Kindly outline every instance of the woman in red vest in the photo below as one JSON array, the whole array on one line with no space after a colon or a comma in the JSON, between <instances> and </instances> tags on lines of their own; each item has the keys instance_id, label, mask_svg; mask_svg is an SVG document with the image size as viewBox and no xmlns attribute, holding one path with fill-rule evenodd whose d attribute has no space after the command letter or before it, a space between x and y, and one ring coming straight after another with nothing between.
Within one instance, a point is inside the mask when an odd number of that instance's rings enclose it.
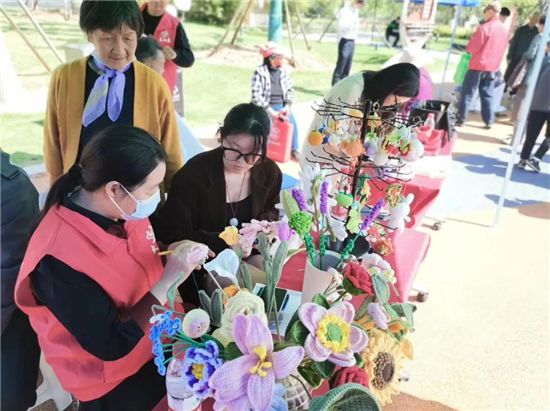
<instances>
[{"instance_id":1,"label":"woman in red vest","mask_svg":"<svg viewBox=\"0 0 550 411\"><path fill-rule=\"evenodd\" d=\"M152 36L161 44L166 59L165 70L163 76L168 83L170 89L173 95L177 82L177 66L187 68L192 66L194 62L194 55L190 47L188 39L184 29L179 20L166 11L169 0L149 0L142 8L144 23L144 34Z\"/></svg>"},{"instance_id":2,"label":"woman in red vest","mask_svg":"<svg viewBox=\"0 0 550 411\"><path fill-rule=\"evenodd\" d=\"M152 305L165 305L168 288L175 283L182 271L187 278L196 267L187 263L187 252L197 243L185 242L169 246L176 251L169 256L164 267L154 233L148 218L160 202L160 187L166 170L166 154L158 141L144 130L131 126L117 126L106 129L91 140L84 150L81 160L57 181L49 192L40 222L30 241L15 288L15 302L29 317L47 362L52 366L64 389L80 400L79 410L150 410L166 395L164 379L158 375L151 354L151 341L148 337Z\"/></svg>"}]
</instances>

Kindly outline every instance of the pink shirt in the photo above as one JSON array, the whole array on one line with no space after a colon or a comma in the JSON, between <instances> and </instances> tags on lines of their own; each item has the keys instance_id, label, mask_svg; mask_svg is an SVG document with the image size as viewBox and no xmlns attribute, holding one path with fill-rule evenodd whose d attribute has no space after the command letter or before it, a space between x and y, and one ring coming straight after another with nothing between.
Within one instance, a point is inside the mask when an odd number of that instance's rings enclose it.
<instances>
[{"instance_id":1,"label":"pink shirt","mask_svg":"<svg viewBox=\"0 0 550 411\"><path fill-rule=\"evenodd\" d=\"M470 70L494 72L498 70L508 45L508 31L498 17L495 17L490 20L480 25L470 40L465 50L472 54L469 66Z\"/></svg>"}]
</instances>

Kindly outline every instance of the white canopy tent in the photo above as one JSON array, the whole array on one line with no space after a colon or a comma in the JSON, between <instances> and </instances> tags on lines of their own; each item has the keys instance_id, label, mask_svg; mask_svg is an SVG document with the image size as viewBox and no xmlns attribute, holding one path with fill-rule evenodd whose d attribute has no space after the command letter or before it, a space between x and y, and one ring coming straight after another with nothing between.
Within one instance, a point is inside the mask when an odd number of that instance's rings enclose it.
<instances>
[{"instance_id":1,"label":"white canopy tent","mask_svg":"<svg viewBox=\"0 0 550 411\"><path fill-rule=\"evenodd\" d=\"M511 154L509 159L504 181L495 216L493 227L497 227L499 224L503 206L505 201L508 184L511 178L512 172L518 149L526 124L527 119L537 82L532 80L528 86L526 96L520 110L518 123L513 136ZM537 79L541 69L542 61L544 57L546 45L550 39L550 24L547 22L550 21L550 5L546 11L546 22L539 47L534 63L533 74L533 78Z\"/></svg>"}]
</instances>

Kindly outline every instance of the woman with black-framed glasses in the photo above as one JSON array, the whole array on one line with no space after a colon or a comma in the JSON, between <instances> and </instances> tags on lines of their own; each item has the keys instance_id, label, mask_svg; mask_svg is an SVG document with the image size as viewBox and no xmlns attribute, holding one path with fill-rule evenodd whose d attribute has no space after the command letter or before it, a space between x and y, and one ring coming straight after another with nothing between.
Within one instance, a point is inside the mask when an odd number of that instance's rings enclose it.
<instances>
[{"instance_id":1,"label":"woman with black-framed glasses","mask_svg":"<svg viewBox=\"0 0 550 411\"><path fill-rule=\"evenodd\" d=\"M253 219L272 221L278 219L279 213L275 206L279 201L282 179L282 174L278 166L266 156L266 146L271 124L267 113L260 107L250 103L235 106L229 112L219 130L220 147L193 157L174 177L167 201L152 222L158 241L168 244L179 239L191 239L206 244L217 254L228 246L218 236L227 226L234 225L240 229L243 223L249 222ZM195 285L201 286L204 275L197 274L194 279L185 283L180 288L180 294L185 294L185 302L197 293Z\"/></svg>"}]
</instances>

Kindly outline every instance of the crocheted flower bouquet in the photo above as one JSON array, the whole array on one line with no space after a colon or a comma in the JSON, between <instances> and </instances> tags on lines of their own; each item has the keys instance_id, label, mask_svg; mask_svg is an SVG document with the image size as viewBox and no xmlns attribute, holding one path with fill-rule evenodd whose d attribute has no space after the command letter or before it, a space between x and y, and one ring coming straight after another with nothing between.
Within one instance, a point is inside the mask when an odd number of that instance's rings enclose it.
<instances>
[{"instance_id":1,"label":"crocheted flower bouquet","mask_svg":"<svg viewBox=\"0 0 550 411\"><path fill-rule=\"evenodd\" d=\"M204 265L206 271L232 279L233 286L216 289L210 297L201 290L200 295L202 308L183 313L155 308L150 335L159 374L165 375L167 364L175 357L184 357L182 377L187 388L200 398L213 398L215 410L270 410L309 409L312 390L317 389L326 379L335 392L311 404L317 405L349 397L352 402L362 398L371 405L364 409L379 409L379 405L387 404L397 392L404 358L412 358L412 347L406 336L413 326L413 304L389 304L389 288L395 281L393 270L379 255L366 255L361 264L346 258L335 267L327 267L334 279L324 293L317 294L310 303L301 304L285 330L279 330L279 315L274 315L278 332L274 338L268 328L268 315L280 312L275 297L275 290L280 279L285 262L299 248L299 237L304 235L302 227L290 222L252 222L234 236L229 229L222 235L232 246ZM264 260L267 282L265 300L251 293L253 286L246 264L240 258L250 242L258 248ZM305 400L297 402L288 389L298 387ZM348 301L351 297L364 299L355 303L357 309Z\"/></svg>"}]
</instances>

